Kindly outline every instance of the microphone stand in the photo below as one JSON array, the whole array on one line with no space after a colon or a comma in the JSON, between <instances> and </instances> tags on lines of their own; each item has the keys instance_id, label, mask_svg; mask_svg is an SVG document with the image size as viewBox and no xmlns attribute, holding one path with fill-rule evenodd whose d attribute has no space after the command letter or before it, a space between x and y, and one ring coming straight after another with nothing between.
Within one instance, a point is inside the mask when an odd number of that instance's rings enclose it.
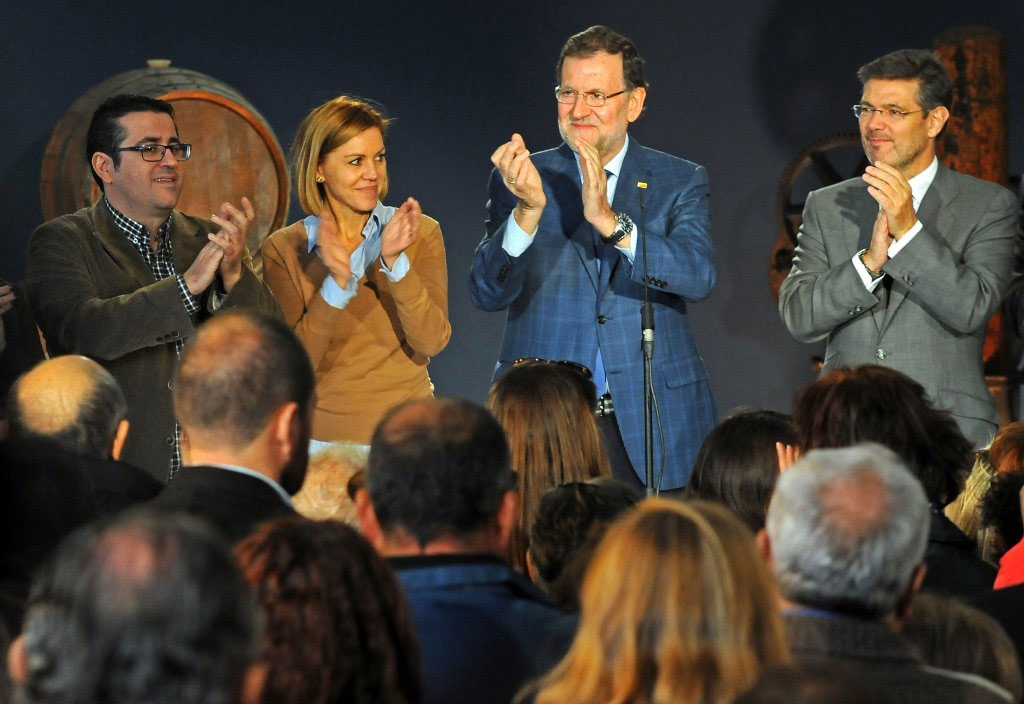
<instances>
[{"instance_id":1,"label":"microphone stand","mask_svg":"<svg viewBox=\"0 0 1024 704\"><path fill-rule=\"evenodd\" d=\"M654 349L654 316L649 295L649 285L645 220L645 194L647 183L640 181L636 184L640 192L640 226L639 233L643 265L643 301L641 311L642 343L644 370L645 475L646 483L645 492L648 497L658 494L654 481L653 425L652 365Z\"/></svg>"}]
</instances>

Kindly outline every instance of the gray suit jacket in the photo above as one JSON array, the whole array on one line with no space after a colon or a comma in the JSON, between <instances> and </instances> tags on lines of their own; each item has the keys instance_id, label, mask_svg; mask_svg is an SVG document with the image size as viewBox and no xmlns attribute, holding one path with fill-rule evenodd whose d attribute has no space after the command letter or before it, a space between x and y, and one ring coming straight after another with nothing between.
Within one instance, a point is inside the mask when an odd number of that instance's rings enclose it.
<instances>
[{"instance_id":1,"label":"gray suit jacket","mask_svg":"<svg viewBox=\"0 0 1024 704\"><path fill-rule=\"evenodd\" d=\"M203 309L195 319L185 309L175 278L156 281L144 260L117 226L101 199L91 207L47 221L34 232L28 246L27 277L29 298L51 355L72 353L89 356L105 366L121 385L128 403L131 428L123 460L142 468L166 484L175 428L170 386L177 361L175 341L192 336L195 326L208 317L208 291L202 295ZM218 229L212 222L174 211L170 232L175 270L184 274L208 240L207 234ZM220 311L243 306L280 316L280 309L270 291L247 265L241 279L221 303Z\"/></svg>"},{"instance_id":2,"label":"gray suit jacket","mask_svg":"<svg viewBox=\"0 0 1024 704\"><path fill-rule=\"evenodd\" d=\"M952 412L966 436L979 447L987 444L999 421L984 379L982 353L987 321L999 306L1011 277L1016 236L1016 202L1006 188L940 167L917 212L923 228L907 246L885 264L882 271L892 279L889 293L881 285L872 293L865 288L852 262L855 253L868 246L878 206L860 177L811 193L805 206L793 267L780 292L779 309L790 332L800 341L807 342L828 338L824 370L871 363L887 366L907 374L923 385L935 404Z\"/></svg>"}]
</instances>

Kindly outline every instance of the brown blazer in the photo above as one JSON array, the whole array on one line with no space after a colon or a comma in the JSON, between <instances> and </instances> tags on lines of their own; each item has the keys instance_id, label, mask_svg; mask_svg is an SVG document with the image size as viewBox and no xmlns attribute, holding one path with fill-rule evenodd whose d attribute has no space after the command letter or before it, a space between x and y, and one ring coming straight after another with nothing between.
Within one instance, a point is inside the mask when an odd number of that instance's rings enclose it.
<instances>
[{"instance_id":1,"label":"brown blazer","mask_svg":"<svg viewBox=\"0 0 1024 704\"><path fill-rule=\"evenodd\" d=\"M190 337L198 323L210 316L209 291L202 295L202 311L193 319L185 309L175 278L156 281L142 257L120 230L101 199L91 207L44 222L33 234L29 243L26 282L31 303L51 355L71 353L86 355L103 364L119 382L127 398L131 428L122 459L148 471L163 482L167 481L175 427L171 396L172 380L177 361L175 341ZM213 222L174 211L170 232L175 270L184 274L208 240L207 233L219 229ZM270 291L248 266L244 266L241 280L223 300L219 310L244 307L280 315L280 310Z\"/></svg>"},{"instance_id":2,"label":"brown blazer","mask_svg":"<svg viewBox=\"0 0 1024 704\"><path fill-rule=\"evenodd\" d=\"M421 216L417 240L404 251L410 261L410 270L400 281L392 283L380 270L380 261L370 265L359 283L357 295L342 309L331 307L318 291L329 272L315 252L309 252L307 234L302 220L270 235L263 245L264 277L282 306L286 322L292 326L310 354L317 378L317 396L313 422L313 438L325 441L347 440L367 445L378 422L388 409L406 400L432 396L433 390L427 371L428 358L441 352L450 340L451 328L448 318L446 260L439 223L426 216Z\"/></svg>"}]
</instances>

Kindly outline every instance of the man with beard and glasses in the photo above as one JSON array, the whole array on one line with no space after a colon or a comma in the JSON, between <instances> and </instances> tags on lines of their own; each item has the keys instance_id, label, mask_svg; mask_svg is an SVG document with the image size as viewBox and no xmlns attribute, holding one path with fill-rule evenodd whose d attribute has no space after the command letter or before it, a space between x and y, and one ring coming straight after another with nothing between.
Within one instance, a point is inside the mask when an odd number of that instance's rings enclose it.
<instances>
[{"instance_id":1,"label":"man with beard and glasses","mask_svg":"<svg viewBox=\"0 0 1024 704\"><path fill-rule=\"evenodd\" d=\"M864 91L854 108L869 165L862 176L811 193L806 202L792 270L781 289L779 305L783 320L796 339L807 343L827 338L824 371L870 363L897 369L920 383L936 405L952 413L965 436L978 448L989 443L999 420L984 379L982 352L987 322L999 306L1010 280L1018 220L1016 199L1006 188L949 170L936 159L936 142L949 116L953 90L947 70L930 51L901 49L868 63L857 71Z\"/></svg>"},{"instance_id":2,"label":"man with beard and glasses","mask_svg":"<svg viewBox=\"0 0 1024 704\"><path fill-rule=\"evenodd\" d=\"M232 543L246 537L259 522L295 513L289 498L300 489L306 473L314 383L313 371L303 344L281 320L246 311L225 313L202 325L184 351L174 384L174 408L182 429L183 468L151 505L164 510L182 511L205 518L218 527Z\"/></svg>"},{"instance_id":3,"label":"man with beard and glasses","mask_svg":"<svg viewBox=\"0 0 1024 704\"><path fill-rule=\"evenodd\" d=\"M716 411L707 375L689 326L688 305L709 296L716 280L709 210L709 179L703 166L645 147L626 132L642 114L648 92L641 58L633 41L600 24L568 38L556 63L556 107L562 146L532 154L518 133L492 154L486 234L476 251L469 282L470 298L477 307L488 311L507 310L507 322L494 378L500 377L520 359L567 360L592 370L598 399L598 423L607 444L614 477L637 487L645 486L644 360L641 345L641 303L648 288L657 338L651 377L665 442L654 442L655 484L664 490L677 490L685 486L702 440L715 423Z\"/></svg>"}]
</instances>

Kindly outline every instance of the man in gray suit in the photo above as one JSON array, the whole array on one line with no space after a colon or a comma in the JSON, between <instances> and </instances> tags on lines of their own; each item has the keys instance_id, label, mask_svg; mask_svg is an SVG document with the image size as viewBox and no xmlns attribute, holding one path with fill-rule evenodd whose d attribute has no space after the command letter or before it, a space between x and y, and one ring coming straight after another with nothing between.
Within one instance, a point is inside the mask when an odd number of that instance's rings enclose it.
<instances>
[{"instance_id":1,"label":"man in gray suit","mask_svg":"<svg viewBox=\"0 0 1024 704\"><path fill-rule=\"evenodd\" d=\"M896 369L921 382L934 402L952 413L966 436L979 448L988 443L999 422L984 380L982 350L987 321L998 307L1011 277L1016 229L1016 202L1007 189L946 169L936 158L935 143L949 116L952 88L947 70L929 51L899 50L868 63L857 71L864 90L860 102L853 107L870 164L862 176L810 193L805 207L793 267L780 292L780 312L790 332L803 343L828 338L824 370L873 362Z\"/></svg>"}]
</instances>

